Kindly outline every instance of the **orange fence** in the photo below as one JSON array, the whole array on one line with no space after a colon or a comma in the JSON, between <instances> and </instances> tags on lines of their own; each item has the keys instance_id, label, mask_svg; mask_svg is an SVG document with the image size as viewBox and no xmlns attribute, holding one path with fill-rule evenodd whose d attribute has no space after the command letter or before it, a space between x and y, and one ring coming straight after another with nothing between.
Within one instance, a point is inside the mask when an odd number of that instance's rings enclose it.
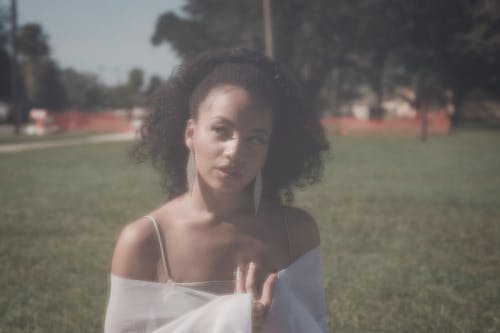
<instances>
[{"instance_id":1,"label":"orange fence","mask_svg":"<svg viewBox=\"0 0 500 333\"><path fill-rule=\"evenodd\" d=\"M366 120L349 117L323 117L322 122L328 134L333 135L366 134L381 133L391 133L417 135L420 131L421 127L421 120L419 117L411 118L388 118L380 120ZM134 127L132 123L130 113L118 113L109 111L96 113L86 113L78 111L70 111L61 113L53 113L50 115L52 119L52 124L57 126L60 130L67 131L111 131L116 132L131 131ZM433 134L448 134L451 126L450 121L450 117L446 111L440 111L438 112L429 112L427 116L428 128L428 133Z\"/></svg>"},{"instance_id":2,"label":"orange fence","mask_svg":"<svg viewBox=\"0 0 500 333\"><path fill-rule=\"evenodd\" d=\"M52 113L53 122L60 130L67 131L108 131L117 132L130 131L131 127L130 116L127 114L118 114L108 111L96 113L86 113L78 111L67 111L69 112L57 113Z\"/></svg>"}]
</instances>

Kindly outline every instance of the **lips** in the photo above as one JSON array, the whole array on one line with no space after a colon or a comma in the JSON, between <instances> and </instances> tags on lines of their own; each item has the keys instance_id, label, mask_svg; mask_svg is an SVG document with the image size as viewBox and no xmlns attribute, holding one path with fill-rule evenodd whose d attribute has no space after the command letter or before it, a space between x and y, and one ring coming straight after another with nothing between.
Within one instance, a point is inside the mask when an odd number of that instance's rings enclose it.
<instances>
[{"instance_id":1,"label":"lips","mask_svg":"<svg viewBox=\"0 0 500 333\"><path fill-rule=\"evenodd\" d=\"M233 167L224 166L222 167L221 167L216 168L220 171L225 175L229 177L234 178L241 176L241 171L239 168Z\"/></svg>"}]
</instances>

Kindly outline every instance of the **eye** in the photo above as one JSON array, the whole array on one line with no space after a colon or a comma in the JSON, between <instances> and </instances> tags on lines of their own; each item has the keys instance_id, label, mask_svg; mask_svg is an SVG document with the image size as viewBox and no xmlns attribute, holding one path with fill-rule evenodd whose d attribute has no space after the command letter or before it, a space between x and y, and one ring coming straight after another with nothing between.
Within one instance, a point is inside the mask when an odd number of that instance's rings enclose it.
<instances>
[{"instance_id":1,"label":"eye","mask_svg":"<svg viewBox=\"0 0 500 333\"><path fill-rule=\"evenodd\" d=\"M253 136L249 138L250 143L256 145L262 145L267 143L267 140L264 138L260 136Z\"/></svg>"},{"instance_id":2,"label":"eye","mask_svg":"<svg viewBox=\"0 0 500 333\"><path fill-rule=\"evenodd\" d=\"M225 132L226 128L225 130L225 127L221 126L216 126L212 128L214 129L213 130L217 133L221 133Z\"/></svg>"},{"instance_id":3,"label":"eye","mask_svg":"<svg viewBox=\"0 0 500 333\"><path fill-rule=\"evenodd\" d=\"M227 136L229 133L229 129L225 126L220 125L216 125L211 128L213 132L215 132L216 135L220 137Z\"/></svg>"}]
</instances>

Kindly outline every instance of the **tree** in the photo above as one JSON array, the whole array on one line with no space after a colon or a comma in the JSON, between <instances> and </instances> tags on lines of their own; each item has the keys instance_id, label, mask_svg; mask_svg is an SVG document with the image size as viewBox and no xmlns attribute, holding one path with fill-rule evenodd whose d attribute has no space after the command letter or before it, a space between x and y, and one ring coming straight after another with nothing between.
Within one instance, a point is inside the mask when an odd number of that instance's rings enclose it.
<instances>
[{"instance_id":1,"label":"tree","mask_svg":"<svg viewBox=\"0 0 500 333\"><path fill-rule=\"evenodd\" d=\"M39 24L35 23L27 23L21 27L18 37L18 47L20 55L25 57L32 61L36 61L50 54L50 48L48 44L48 39L47 35L43 32L43 28Z\"/></svg>"},{"instance_id":2,"label":"tree","mask_svg":"<svg viewBox=\"0 0 500 333\"><path fill-rule=\"evenodd\" d=\"M236 1L226 0L222 1L190 0L183 8L184 13L180 16L172 12L168 12L160 16L156 24L156 28L151 40L154 45L169 41L181 57L188 58L208 49L228 47L246 47L263 51L263 35L262 10L260 3L252 0ZM329 29L329 22L337 22L331 18L337 15L336 6L324 6L322 1L311 1L292 0L273 3L274 27L276 37L276 57L280 62L288 65L303 84L306 94L310 101L315 101L318 93L342 49L339 44L334 30Z\"/></svg>"},{"instance_id":3,"label":"tree","mask_svg":"<svg viewBox=\"0 0 500 333\"><path fill-rule=\"evenodd\" d=\"M59 67L52 59L46 59L38 65L35 86L36 88L35 93L31 102L31 106L37 108L43 108L55 111L60 111L64 109L66 105L66 92L61 80Z\"/></svg>"},{"instance_id":4,"label":"tree","mask_svg":"<svg viewBox=\"0 0 500 333\"><path fill-rule=\"evenodd\" d=\"M68 67L61 72L61 80L66 92L66 104L68 107L80 109L85 111L89 110L93 111L103 107L105 103L105 88L98 80L97 75L88 73L82 73Z\"/></svg>"},{"instance_id":5,"label":"tree","mask_svg":"<svg viewBox=\"0 0 500 333\"><path fill-rule=\"evenodd\" d=\"M500 4L484 0L472 1L461 0L451 1L412 1L405 2L408 19L411 25L405 40L397 46L393 53L397 60L391 67L403 66L406 77L406 84L414 87L417 94L413 103L418 108L424 105L443 103L445 91L449 90L453 91L454 104L460 108L464 97L471 91L477 89L494 93L500 90L498 73L500 72L500 25ZM388 85L397 86L398 81L394 84L388 81Z\"/></svg>"},{"instance_id":6,"label":"tree","mask_svg":"<svg viewBox=\"0 0 500 333\"><path fill-rule=\"evenodd\" d=\"M134 68L130 70L128 77L128 82L122 85L118 85L114 87L110 87L106 89L106 106L113 108L131 108L137 106L141 106L145 104L145 97L142 88L144 84L144 75L142 70L138 68Z\"/></svg>"},{"instance_id":7,"label":"tree","mask_svg":"<svg viewBox=\"0 0 500 333\"><path fill-rule=\"evenodd\" d=\"M55 61L50 58L50 49L47 36L40 25L36 23L27 23L20 28L17 42L20 58L20 62L24 76L24 83L29 107L44 108L51 110L62 110L65 106L65 91L60 78L60 71Z\"/></svg>"},{"instance_id":8,"label":"tree","mask_svg":"<svg viewBox=\"0 0 500 333\"><path fill-rule=\"evenodd\" d=\"M48 39L39 24L33 23L28 23L20 28L17 42L18 48L18 52L22 69L29 104L31 105L35 103L35 98L38 93L37 91L40 87L40 83L38 79L39 72L42 70L42 62L46 61L49 55Z\"/></svg>"},{"instance_id":9,"label":"tree","mask_svg":"<svg viewBox=\"0 0 500 333\"><path fill-rule=\"evenodd\" d=\"M143 71L139 68L133 68L129 73L128 80L128 84L131 88L132 90L139 93L144 83L144 75Z\"/></svg>"},{"instance_id":10,"label":"tree","mask_svg":"<svg viewBox=\"0 0 500 333\"><path fill-rule=\"evenodd\" d=\"M183 9L186 15L180 16L172 12L165 13L158 18L154 34L151 39L154 46L164 42L169 42L173 44L178 54L184 58L188 58L201 52L213 48L219 48L231 46L241 46L260 49L262 40L261 31L261 15L260 2L246 0L238 1L192 0L187 2Z\"/></svg>"},{"instance_id":11,"label":"tree","mask_svg":"<svg viewBox=\"0 0 500 333\"><path fill-rule=\"evenodd\" d=\"M8 34L7 25L8 19L7 10L0 4L0 71L3 75L0 75L0 101L10 101L10 57L6 49L8 40Z\"/></svg>"},{"instance_id":12,"label":"tree","mask_svg":"<svg viewBox=\"0 0 500 333\"><path fill-rule=\"evenodd\" d=\"M161 78L159 76L155 75L151 76L147 87L145 92L146 96L149 96L154 92L161 86L162 82Z\"/></svg>"},{"instance_id":13,"label":"tree","mask_svg":"<svg viewBox=\"0 0 500 333\"><path fill-rule=\"evenodd\" d=\"M273 2L276 59L290 68L302 84L306 96L313 107L319 108L319 94L332 73L336 73L335 90L341 95L345 90L342 85L368 84L376 97L371 110L371 117L383 117L382 100L388 89L395 85L394 76L386 74L395 72L394 64L404 67L407 82L414 83L418 73L433 71L432 77L453 88L457 104L465 93L474 87L499 87L500 79L495 73L500 72L499 36L500 32L500 3L487 0L411 0L400 2L389 0L290 0ZM242 46L263 51L263 29L261 4L252 0L233 1L227 0L188 0L181 15L169 11L159 17L151 40L154 46L168 41L182 58L189 58L202 51L215 48ZM400 57L395 63L389 60Z\"/></svg>"},{"instance_id":14,"label":"tree","mask_svg":"<svg viewBox=\"0 0 500 333\"><path fill-rule=\"evenodd\" d=\"M469 24L448 46L443 52L450 83L453 88L455 103L457 110L454 115L454 121L460 120L463 111L461 107L462 103L469 93L473 91L480 91L493 98L500 99L500 46L500 5L499 1L476 0L468 13Z\"/></svg>"}]
</instances>

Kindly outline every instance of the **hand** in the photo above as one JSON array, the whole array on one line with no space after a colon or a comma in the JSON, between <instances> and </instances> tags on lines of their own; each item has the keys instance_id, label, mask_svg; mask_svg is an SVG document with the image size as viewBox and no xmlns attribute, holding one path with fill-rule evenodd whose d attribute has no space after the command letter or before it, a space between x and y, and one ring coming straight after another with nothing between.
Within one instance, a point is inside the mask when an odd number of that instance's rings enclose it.
<instances>
[{"instance_id":1,"label":"hand","mask_svg":"<svg viewBox=\"0 0 500 333\"><path fill-rule=\"evenodd\" d=\"M251 262L245 275L239 265L238 266L236 274L236 280L235 293L250 293L252 298L252 332L256 333L261 331L271 305L273 292L277 274L275 273L269 274L264 282L260 296L260 298L256 291L255 284L256 267L255 263Z\"/></svg>"}]
</instances>

